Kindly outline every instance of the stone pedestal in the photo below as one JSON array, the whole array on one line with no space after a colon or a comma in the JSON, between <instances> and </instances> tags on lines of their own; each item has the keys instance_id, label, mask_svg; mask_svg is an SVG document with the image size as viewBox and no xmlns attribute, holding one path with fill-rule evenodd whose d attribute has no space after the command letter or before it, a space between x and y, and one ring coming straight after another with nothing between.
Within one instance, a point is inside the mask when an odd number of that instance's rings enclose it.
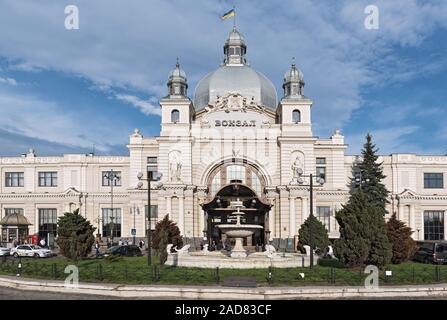
<instances>
[{"instance_id":1,"label":"stone pedestal","mask_svg":"<svg viewBox=\"0 0 447 320\"><path fill-rule=\"evenodd\" d=\"M236 242L234 247L231 252L230 256L233 258L243 258L247 257L247 255L246 251L243 247L243 238L235 238L235 240Z\"/></svg>"}]
</instances>

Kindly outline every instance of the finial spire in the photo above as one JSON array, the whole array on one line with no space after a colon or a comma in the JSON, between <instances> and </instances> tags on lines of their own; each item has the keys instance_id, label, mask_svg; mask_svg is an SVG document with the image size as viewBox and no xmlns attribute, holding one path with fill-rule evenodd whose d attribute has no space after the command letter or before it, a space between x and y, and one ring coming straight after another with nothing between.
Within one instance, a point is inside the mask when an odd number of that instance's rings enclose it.
<instances>
[{"instance_id":1,"label":"finial spire","mask_svg":"<svg viewBox=\"0 0 447 320\"><path fill-rule=\"evenodd\" d=\"M176 68L179 68L180 66L179 62L179 58L177 55L176 62Z\"/></svg>"},{"instance_id":2,"label":"finial spire","mask_svg":"<svg viewBox=\"0 0 447 320\"><path fill-rule=\"evenodd\" d=\"M233 9L234 13L233 18L233 30L236 30L236 16L235 5L233 5Z\"/></svg>"}]
</instances>

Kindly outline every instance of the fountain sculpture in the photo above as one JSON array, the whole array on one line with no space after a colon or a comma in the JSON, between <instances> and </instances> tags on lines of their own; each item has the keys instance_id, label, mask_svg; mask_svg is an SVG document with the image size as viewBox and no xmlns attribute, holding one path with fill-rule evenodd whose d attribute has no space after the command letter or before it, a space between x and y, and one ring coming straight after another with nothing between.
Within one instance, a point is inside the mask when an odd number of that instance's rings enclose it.
<instances>
[{"instance_id":1,"label":"fountain sculpture","mask_svg":"<svg viewBox=\"0 0 447 320\"><path fill-rule=\"evenodd\" d=\"M250 224L241 224L241 218L246 214L240 210L245 208L242 201L238 200L230 202L230 208L237 209L232 214L233 218L236 218L236 223L221 224L216 226L229 238L235 239L235 245L232 249L230 255L225 250L217 251L209 251L206 243L202 251L190 251L190 246L187 245L180 249L174 250L177 252L171 252L172 244L169 245L167 250L168 256L166 264L173 266L211 268L223 268L236 269L267 268L271 267L280 268L292 268L309 266L309 257L296 252L278 252L274 246L270 244L265 244L265 252L255 252L248 254L243 245L243 239L252 235L255 230L263 229L263 226Z\"/></svg>"},{"instance_id":2,"label":"fountain sculpture","mask_svg":"<svg viewBox=\"0 0 447 320\"><path fill-rule=\"evenodd\" d=\"M216 227L222 230L223 233L229 238L235 238L235 245L232 250L230 256L233 258L243 258L247 257L247 253L243 246L243 238L245 238L252 235L256 229L263 229L263 227L259 225L241 224L241 218L245 213L239 210L244 207L243 203L238 198L237 201L231 201L229 206L238 210L232 213L236 218L236 224L225 224L217 225Z\"/></svg>"}]
</instances>

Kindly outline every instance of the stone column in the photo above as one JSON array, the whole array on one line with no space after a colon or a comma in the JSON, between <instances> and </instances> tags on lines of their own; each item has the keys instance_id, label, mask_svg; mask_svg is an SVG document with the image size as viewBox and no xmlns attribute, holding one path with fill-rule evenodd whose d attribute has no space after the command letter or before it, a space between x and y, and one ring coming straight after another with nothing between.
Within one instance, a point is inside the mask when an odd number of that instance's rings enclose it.
<instances>
[{"instance_id":1,"label":"stone column","mask_svg":"<svg viewBox=\"0 0 447 320\"><path fill-rule=\"evenodd\" d=\"M403 221L404 211L404 207L402 203L400 201L398 207L398 212L397 216L398 220L399 220Z\"/></svg>"},{"instance_id":2,"label":"stone column","mask_svg":"<svg viewBox=\"0 0 447 320\"><path fill-rule=\"evenodd\" d=\"M203 232L205 229L205 213L201 206L200 205L199 214L199 234L200 238L203 238L204 234Z\"/></svg>"},{"instance_id":3,"label":"stone column","mask_svg":"<svg viewBox=\"0 0 447 320\"><path fill-rule=\"evenodd\" d=\"M418 238L417 237L417 234L415 226L415 205L413 204L409 206L409 226L413 232L412 237L414 239Z\"/></svg>"},{"instance_id":4,"label":"stone column","mask_svg":"<svg viewBox=\"0 0 447 320\"><path fill-rule=\"evenodd\" d=\"M180 196L179 199L179 219L178 224L180 231L181 235L185 236L184 231L184 196Z\"/></svg>"},{"instance_id":5,"label":"stone column","mask_svg":"<svg viewBox=\"0 0 447 320\"><path fill-rule=\"evenodd\" d=\"M302 225L308 217L309 212L308 211L308 199L303 197L302 200Z\"/></svg>"},{"instance_id":6,"label":"stone column","mask_svg":"<svg viewBox=\"0 0 447 320\"><path fill-rule=\"evenodd\" d=\"M272 206L269 212L268 211L269 217L269 232L270 230L269 237L268 241L273 241L275 229L274 220L275 222L275 201L273 200L271 201L272 205Z\"/></svg>"},{"instance_id":7,"label":"stone column","mask_svg":"<svg viewBox=\"0 0 447 320\"><path fill-rule=\"evenodd\" d=\"M446 217L447 213L447 209L445 212L444 210L444 217L443 215L444 223L444 240L446 240L447 238L447 215ZM422 224L423 226L423 221Z\"/></svg>"},{"instance_id":8,"label":"stone column","mask_svg":"<svg viewBox=\"0 0 447 320\"><path fill-rule=\"evenodd\" d=\"M171 204L171 203L172 200L170 196L166 196L166 214L167 214L169 219L172 219Z\"/></svg>"},{"instance_id":9,"label":"stone column","mask_svg":"<svg viewBox=\"0 0 447 320\"><path fill-rule=\"evenodd\" d=\"M289 237L293 239L296 233L296 221L295 202L295 198L293 197L289 197Z\"/></svg>"}]
</instances>

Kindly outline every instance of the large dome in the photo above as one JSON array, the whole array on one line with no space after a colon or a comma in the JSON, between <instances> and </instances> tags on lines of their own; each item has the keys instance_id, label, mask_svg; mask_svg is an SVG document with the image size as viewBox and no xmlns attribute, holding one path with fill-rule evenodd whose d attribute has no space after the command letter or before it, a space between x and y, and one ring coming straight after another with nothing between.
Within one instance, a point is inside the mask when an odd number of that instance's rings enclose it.
<instances>
[{"instance_id":1,"label":"large dome","mask_svg":"<svg viewBox=\"0 0 447 320\"><path fill-rule=\"evenodd\" d=\"M205 76L197 85L194 96L194 106L197 112L204 109L209 103L215 101L218 96L224 96L230 93L237 93L249 97L253 96L256 102L274 111L276 110L277 104L277 95L276 90L271 81L267 79L264 75L254 70L247 65L233 66L223 65L215 71Z\"/></svg>"},{"instance_id":2,"label":"large dome","mask_svg":"<svg viewBox=\"0 0 447 320\"><path fill-rule=\"evenodd\" d=\"M210 103L216 100L218 96L225 96L231 93L238 93L244 96L250 97L254 97L255 102L268 108L273 111L276 111L277 103L277 95L276 90L272 82L259 72L248 66L245 59L246 47L243 35L234 27L225 43L224 48L225 59L224 64L215 71L208 74L201 80L197 84L194 95L194 106L197 112L203 109Z\"/></svg>"}]
</instances>

